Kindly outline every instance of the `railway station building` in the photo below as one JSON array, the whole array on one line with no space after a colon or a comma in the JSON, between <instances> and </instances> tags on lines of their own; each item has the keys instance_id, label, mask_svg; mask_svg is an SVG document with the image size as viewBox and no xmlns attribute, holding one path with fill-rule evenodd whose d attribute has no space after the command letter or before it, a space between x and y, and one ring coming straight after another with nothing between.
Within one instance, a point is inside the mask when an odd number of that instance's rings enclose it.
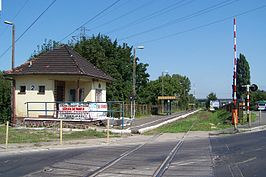
<instances>
[{"instance_id":1,"label":"railway station building","mask_svg":"<svg viewBox=\"0 0 266 177\"><path fill-rule=\"evenodd\" d=\"M95 102L106 102L106 84L112 81L111 77L95 66L72 49L68 45L64 45L49 51L41 54L28 60L28 61L12 70L5 72L5 77L13 81L13 86L12 111L13 109L12 118L13 123L21 122L26 118L58 118L59 103L67 103L72 102L72 103ZM78 105L77 111L83 108Z\"/></svg>"}]
</instances>

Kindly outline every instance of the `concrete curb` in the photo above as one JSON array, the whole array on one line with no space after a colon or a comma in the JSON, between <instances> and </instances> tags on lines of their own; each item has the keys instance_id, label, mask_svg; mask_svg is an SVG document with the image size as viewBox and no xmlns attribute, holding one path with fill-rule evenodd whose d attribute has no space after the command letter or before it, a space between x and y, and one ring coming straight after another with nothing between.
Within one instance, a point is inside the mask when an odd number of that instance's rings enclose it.
<instances>
[{"instance_id":1,"label":"concrete curb","mask_svg":"<svg viewBox=\"0 0 266 177\"><path fill-rule=\"evenodd\" d=\"M131 134L131 130L126 130L128 129L122 130L114 129L110 129L108 130L112 133L119 134ZM107 129L104 130L107 131Z\"/></svg>"},{"instance_id":2,"label":"concrete curb","mask_svg":"<svg viewBox=\"0 0 266 177\"><path fill-rule=\"evenodd\" d=\"M143 128L136 131L137 130L131 129L133 130L127 129L122 130L116 129L110 129L108 130L112 133L119 134L141 134L148 131L159 127L166 124L171 123L180 119L184 118L197 112L201 110L200 109L180 116L179 116L164 122L160 123L159 124L148 127ZM107 129L102 130L105 131L107 131Z\"/></svg>"},{"instance_id":3,"label":"concrete curb","mask_svg":"<svg viewBox=\"0 0 266 177\"><path fill-rule=\"evenodd\" d=\"M197 110L192 112L191 112L177 117L164 122L160 123L159 124L148 127L143 128L138 130L138 133L142 134L143 133L159 127L163 125L171 123L180 119L184 118L197 112L201 110Z\"/></svg>"},{"instance_id":4,"label":"concrete curb","mask_svg":"<svg viewBox=\"0 0 266 177\"><path fill-rule=\"evenodd\" d=\"M266 129L266 125L261 125L263 126L259 126L248 128L237 128L236 130L232 129L227 130L223 130L209 133L209 135L215 135L230 134L235 134L239 133L252 132L264 130Z\"/></svg>"},{"instance_id":5,"label":"concrete curb","mask_svg":"<svg viewBox=\"0 0 266 177\"><path fill-rule=\"evenodd\" d=\"M253 131L257 131L266 129L266 125L261 125L263 126L259 126L250 128L240 128L238 129L240 133L241 132Z\"/></svg>"}]
</instances>

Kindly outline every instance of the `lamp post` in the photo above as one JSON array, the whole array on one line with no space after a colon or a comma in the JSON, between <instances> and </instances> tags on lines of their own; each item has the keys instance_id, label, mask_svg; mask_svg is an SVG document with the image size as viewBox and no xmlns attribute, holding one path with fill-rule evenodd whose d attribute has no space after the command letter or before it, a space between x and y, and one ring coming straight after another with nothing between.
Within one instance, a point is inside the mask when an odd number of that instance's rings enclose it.
<instances>
[{"instance_id":1,"label":"lamp post","mask_svg":"<svg viewBox=\"0 0 266 177\"><path fill-rule=\"evenodd\" d=\"M9 21L4 21L5 24L13 26L12 27L12 68L11 68L13 72L14 67L15 57L15 24L13 22ZM14 78L12 81L12 88L11 101L12 115L12 119L11 121L14 126L16 120L15 107L15 90L16 84Z\"/></svg>"},{"instance_id":2,"label":"lamp post","mask_svg":"<svg viewBox=\"0 0 266 177\"><path fill-rule=\"evenodd\" d=\"M161 96L164 96L164 74L168 74L168 71L163 71L162 74L162 91ZM162 104L161 102L162 106L162 114L164 111L164 101L162 98Z\"/></svg>"},{"instance_id":3,"label":"lamp post","mask_svg":"<svg viewBox=\"0 0 266 177\"><path fill-rule=\"evenodd\" d=\"M136 109L135 108L136 89L136 49L144 49L144 46L138 46L134 48L133 51L134 52L133 55L134 59L133 57L133 91L132 89L133 98L131 100L131 118L135 118ZM132 100L133 102L133 111L132 108Z\"/></svg>"},{"instance_id":4,"label":"lamp post","mask_svg":"<svg viewBox=\"0 0 266 177\"><path fill-rule=\"evenodd\" d=\"M164 74L168 74L168 71L163 71L162 74L162 96L164 96Z\"/></svg>"}]
</instances>

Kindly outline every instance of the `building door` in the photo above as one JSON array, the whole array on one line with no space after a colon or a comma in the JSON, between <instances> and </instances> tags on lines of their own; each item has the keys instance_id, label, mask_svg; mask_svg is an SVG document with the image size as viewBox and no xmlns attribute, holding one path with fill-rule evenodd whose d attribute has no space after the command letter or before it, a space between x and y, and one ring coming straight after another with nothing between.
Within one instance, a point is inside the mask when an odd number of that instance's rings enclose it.
<instances>
[{"instance_id":1,"label":"building door","mask_svg":"<svg viewBox=\"0 0 266 177\"><path fill-rule=\"evenodd\" d=\"M65 101L65 82L63 81L55 81L55 101L61 102L59 101Z\"/></svg>"}]
</instances>

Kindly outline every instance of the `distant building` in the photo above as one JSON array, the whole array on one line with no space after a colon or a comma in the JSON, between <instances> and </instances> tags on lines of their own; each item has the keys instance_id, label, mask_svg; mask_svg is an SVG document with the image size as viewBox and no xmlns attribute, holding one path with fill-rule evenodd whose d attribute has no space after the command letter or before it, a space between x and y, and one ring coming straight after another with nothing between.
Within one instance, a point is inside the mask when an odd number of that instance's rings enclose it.
<instances>
[{"instance_id":1,"label":"distant building","mask_svg":"<svg viewBox=\"0 0 266 177\"><path fill-rule=\"evenodd\" d=\"M210 100L210 106L209 110L212 111L214 111L220 108L220 101L218 100Z\"/></svg>"},{"instance_id":2,"label":"distant building","mask_svg":"<svg viewBox=\"0 0 266 177\"><path fill-rule=\"evenodd\" d=\"M112 78L101 70L96 67L66 45L60 47L47 52L29 60L25 63L17 67L10 71L5 71L5 76L13 80L15 84L15 98L14 96L15 104L15 118L12 122L21 121L26 117L55 117L57 113L51 110L58 110L58 106L55 102L106 102L106 83L111 82ZM29 116L29 110L36 110L31 112ZM42 111L46 109L46 112Z\"/></svg>"}]
</instances>

